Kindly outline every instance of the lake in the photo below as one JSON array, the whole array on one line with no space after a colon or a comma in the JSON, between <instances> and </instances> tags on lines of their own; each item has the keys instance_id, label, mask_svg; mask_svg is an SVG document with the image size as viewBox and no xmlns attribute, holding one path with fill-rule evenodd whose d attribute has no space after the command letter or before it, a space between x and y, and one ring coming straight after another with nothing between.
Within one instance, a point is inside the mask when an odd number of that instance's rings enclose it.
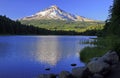
<instances>
[{"instance_id":1,"label":"lake","mask_svg":"<svg viewBox=\"0 0 120 78\"><path fill-rule=\"evenodd\" d=\"M72 68L74 68L70 65L73 63L77 64L77 66L83 66L85 65L82 61L81 63L79 53L84 47L88 46L92 46L93 45L81 43L83 42L90 41L93 39L91 38L96 38L96 36L0 36L0 78L34 78L40 75L41 74L55 73L56 74L63 70L71 71ZM47 68L51 68L50 69L49 71L44 70Z\"/></svg>"}]
</instances>

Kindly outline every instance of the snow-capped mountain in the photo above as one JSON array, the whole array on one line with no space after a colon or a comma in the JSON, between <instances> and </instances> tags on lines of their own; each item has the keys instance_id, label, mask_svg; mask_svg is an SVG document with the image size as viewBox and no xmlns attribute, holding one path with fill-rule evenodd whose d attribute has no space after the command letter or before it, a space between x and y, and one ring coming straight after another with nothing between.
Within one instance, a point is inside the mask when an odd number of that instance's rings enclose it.
<instances>
[{"instance_id":1,"label":"snow-capped mountain","mask_svg":"<svg viewBox=\"0 0 120 78\"><path fill-rule=\"evenodd\" d=\"M56 19L57 21L57 19L61 20L74 21L93 21L95 20L88 19L84 17L76 15L74 15L64 11L65 10L62 10L58 7L55 5L52 6L48 8L33 15L26 17L25 17L20 20L34 20L47 19Z\"/></svg>"}]
</instances>

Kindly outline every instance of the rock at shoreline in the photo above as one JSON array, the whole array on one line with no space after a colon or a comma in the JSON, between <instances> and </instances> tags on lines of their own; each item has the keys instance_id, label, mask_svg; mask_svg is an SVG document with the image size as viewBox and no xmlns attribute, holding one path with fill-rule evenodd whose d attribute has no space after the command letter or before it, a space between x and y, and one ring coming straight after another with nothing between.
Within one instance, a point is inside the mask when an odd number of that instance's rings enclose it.
<instances>
[{"instance_id":1,"label":"rock at shoreline","mask_svg":"<svg viewBox=\"0 0 120 78\"><path fill-rule=\"evenodd\" d=\"M99 59L102 60L107 63L111 65L115 64L119 62L119 57L115 51L110 51L108 52Z\"/></svg>"},{"instance_id":2,"label":"rock at shoreline","mask_svg":"<svg viewBox=\"0 0 120 78\"><path fill-rule=\"evenodd\" d=\"M88 75L87 70L86 72L87 68L85 67L77 67L72 69L72 74L74 78L83 78Z\"/></svg>"},{"instance_id":3,"label":"rock at shoreline","mask_svg":"<svg viewBox=\"0 0 120 78\"><path fill-rule=\"evenodd\" d=\"M99 74L95 74L94 73L93 78L104 78L103 75Z\"/></svg>"},{"instance_id":4,"label":"rock at shoreline","mask_svg":"<svg viewBox=\"0 0 120 78\"><path fill-rule=\"evenodd\" d=\"M67 71L63 71L57 76L53 74L42 74L37 78L103 78L107 75L108 75L111 70L115 70L119 62L119 57L116 52L112 51L107 52L105 55L104 55L101 57L94 57L94 58L90 60L86 66L82 67L76 67L72 69L72 73L71 73ZM71 66L76 66L76 64L71 64Z\"/></svg>"},{"instance_id":5,"label":"rock at shoreline","mask_svg":"<svg viewBox=\"0 0 120 78\"><path fill-rule=\"evenodd\" d=\"M104 62L100 61L92 61L88 63L87 66L90 72L93 73L100 73L108 70L110 66L110 65Z\"/></svg>"},{"instance_id":6,"label":"rock at shoreline","mask_svg":"<svg viewBox=\"0 0 120 78\"><path fill-rule=\"evenodd\" d=\"M71 66L75 66L78 65L74 63L72 64L71 65Z\"/></svg>"},{"instance_id":7,"label":"rock at shoreline","mask_svg":"<svg viewBox=\"0 0 120 78\"><path fill-rule=\"evenodd\" d=\"M44 69L48 71L51 69L49 68Z\"/></svg>"},{"instance_id":8,"label":"rock at shoreline","mask_svg":"<svg viewBox=\"0 0 120 78\"><path fill-rule=\"evenodd\" d=\"M66 71L61 71L60 75L59 73L59 78L72 78L72 74L71 76L70 72Z\"/></svg>"},{"instance_id":9,"label":"rock at shoreline","mask_svg":"<svg viewBox=\"0 0 120 78\"><path fill-rule=\"evenodd\" d=\"M56 78L56 75L52 74L42 74L37 78Z\"/></svg>"},{"instance_id":10,"label":"rock at shoreline","mask_svg":"<svg viewBox=\"0 0 120 78\"><path fill-rule=\"evenodd\" d=\"M95 57L91 59L89 60L91 61L96 61L101 57Z\"/></svg>"}]
</instances>

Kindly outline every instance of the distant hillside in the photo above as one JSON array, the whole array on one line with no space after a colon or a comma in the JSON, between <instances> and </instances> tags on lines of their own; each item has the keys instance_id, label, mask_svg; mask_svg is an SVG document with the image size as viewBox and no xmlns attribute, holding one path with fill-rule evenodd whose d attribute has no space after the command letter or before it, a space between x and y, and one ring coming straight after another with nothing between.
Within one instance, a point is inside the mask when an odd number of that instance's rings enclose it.
<instances>
[{"instance_id":1,"label":"distant hillside","mask_svg":"<svg viewBox=\"0 0 120 78\"><path fill-rule=\"evenodd\" d=\"M104 25L104 22L89 22L75 21L71 21L57 20L22 20L20 21L22 24L33 25L36 27L43 28L50 30L57 30L70 31L81 32L85 32L87 28L91 27L92 25L92 27L97 29L98 28L99 28Z\"/></svg>"}]
</instances>

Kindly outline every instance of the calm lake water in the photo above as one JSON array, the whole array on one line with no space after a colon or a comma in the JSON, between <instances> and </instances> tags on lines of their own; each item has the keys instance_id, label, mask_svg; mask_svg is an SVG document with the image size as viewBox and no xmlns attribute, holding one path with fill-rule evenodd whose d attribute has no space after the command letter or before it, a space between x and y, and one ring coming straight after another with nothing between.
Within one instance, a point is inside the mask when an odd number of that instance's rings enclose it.
<instances>
[{"instance_id":1,"label":"calm lake water","mask_svg":"<svg viewBox=\"0 0 120 78\"><path fill-rule=\"evenodd\" d=\"M84 66L84 63L80 61L79 57L80 59L79 53L84 47L89 46L93 46L89 44L84 44L80 42L90 41L92 37L93 38L97 38L94 36L0 36L0 78L34 78L38 76L40 75L38 74L52 73L56 73L56 74L63 70L71 71L72 68L74 68L70 65L73 63L77 64L77 66ZM50 67L50 71L46 71L45 69Z\"/></svg>"}]
</instances>

